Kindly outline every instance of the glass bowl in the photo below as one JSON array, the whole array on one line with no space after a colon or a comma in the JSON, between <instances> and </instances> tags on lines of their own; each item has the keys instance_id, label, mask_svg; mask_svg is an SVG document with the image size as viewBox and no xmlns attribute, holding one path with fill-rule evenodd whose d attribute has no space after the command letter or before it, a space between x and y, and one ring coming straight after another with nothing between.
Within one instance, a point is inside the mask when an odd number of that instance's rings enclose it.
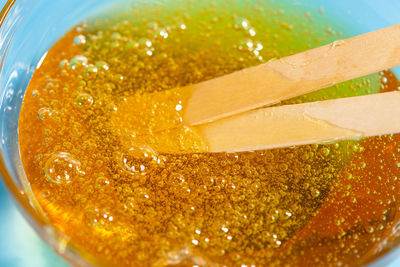
<instances>
[{"instance_id":1,"label":"glass bowl","mask_svg":"<svg viewBox=\"0 0 400 267\"><path fill-rule=\"evenodd\" d=\"M28 180L26 178L21 162L18 145L18 121L20 108L27 86L34 71L52 44L71 28L85 18L105 8L110 8L118 2L123 0L112 1L102 0L60 0L56 1L48 0L8 0L4 6L0 14L0 171L2 179L21 212L27 220L42 238L52 246L54 250L70 263L76 266L88 266L100 264L88 254L77 248L69 238L50 224L33 197ZM396 0L384 0L380 1L368 0L351 1L343 0L332 1L306 0L286 1L291 4L303 6L313 12L322 14L341 24L348 26L349 31L352 35L356 35L396 24L400 19L400 3ZM365 263L380 265L393 261L400 248L400 238L396 238L384 246L381 251L370 258L365 259ZM394 69L394 74L400 74L399 69Z\"/></svg>"}]
</instances>

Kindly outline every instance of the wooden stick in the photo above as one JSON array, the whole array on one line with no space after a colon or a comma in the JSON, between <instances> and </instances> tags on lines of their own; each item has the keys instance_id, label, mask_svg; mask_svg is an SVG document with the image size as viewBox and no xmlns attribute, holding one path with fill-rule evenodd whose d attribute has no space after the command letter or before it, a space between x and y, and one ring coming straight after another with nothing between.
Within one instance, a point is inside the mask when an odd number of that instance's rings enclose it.
<instances>
[{"instance_id":1,"label":"wooden stick","mask_svg":"<svg viewBox=\"0 0 400 267\"><path fill-rule=\"evenodd\" d=\"M283 100L301 95L327 87L348 80L400 65L400 25L394 26L330 44L294 55L240 71L215 79L181 88L178 90L186 95L190 95L184 111L184 123L188 125L195 125L212 121L253 109L275 104Z\"/></svg>"},{"instance_id":2,"label":"wooden stick","mask_svg":"<svg viewBox=\"0 0 400 267\"><path fill-rule=\"evenodd\" d=\"M306 144L357 138L400 132L400 92L391 92L379 94L331 100L301 104L259 109L195 127L207 144L209 152L228 152L249 151Z\"/></svg>"}]
</instances>

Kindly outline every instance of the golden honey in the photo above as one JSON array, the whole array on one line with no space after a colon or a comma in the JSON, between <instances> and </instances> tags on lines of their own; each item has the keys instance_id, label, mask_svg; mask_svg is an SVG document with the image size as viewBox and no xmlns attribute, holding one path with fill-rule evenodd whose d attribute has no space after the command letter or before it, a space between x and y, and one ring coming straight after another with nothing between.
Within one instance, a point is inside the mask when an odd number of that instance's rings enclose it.
<instances>
[{"instance_id":1,"label":"golden honey","mask_svg":"<svg viewBox=\"0 0 400 267\"><path fill-rule=\"evenodd\" d=\"M95 263L107 266L253 266L360 265L378 254L395 239L398 231L400 182L400 135L392 135L326 144L318 144L262 151L234 153L205 153L206 145L192 129L182 124L182 109L186 96L167 90L203 81L346 37L343 29L328 22L323 16L299 9L288 9L275 1L231 1L166 1L153 5L142 3L128 7L112 16L102 14L72 29L50 49L40 68L36 70L25 95L19 122L19 139L22 162L35 197L51 223L71 238L69 242L81 250L83 257L94 258ZM285 102L287 104L397 90L400 84L390 71L348 82Z\"/></svg>"}]
</instances>

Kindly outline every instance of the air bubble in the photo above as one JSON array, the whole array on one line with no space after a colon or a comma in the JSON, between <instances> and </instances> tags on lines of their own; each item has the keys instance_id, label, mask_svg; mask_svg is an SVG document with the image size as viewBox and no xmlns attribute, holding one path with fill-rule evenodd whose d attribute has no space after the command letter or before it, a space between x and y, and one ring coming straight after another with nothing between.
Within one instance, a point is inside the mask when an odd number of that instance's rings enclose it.
<instances>
[{"instance_id":1,"label":"air bubble","mask_svg":"<svg viewBox=\"0 0 400 267\"><path fill-rule=\"evenodd\" d=\"M250 28L249 31L250 36L254 37L256 34L256 32L254 28Z\"/></svg>"},{"instance_id":2,"label":"air bubble","mask_svg":"<svg viewBox=\"0 0 400 267\"><path fill-rule=\"evenodd\" d=\"M87 207L86 210L84 218L88 226L97 227L103 227L107 226L115 220L114 216L106 209L102 208L94 207Z\"/></svg>"},{"instance_id":3,"label":"air bubble","mask_svg":"<svg viewBox=\"0 0 400 267\"><path fill-rule=\"evenodd\" d=\"M260 42L256 42L255 45L255 50L259 51L263 49L264 47Z\"/></svg>"},{"instance_id":4,"label":"air bubble","mask_svg":"<svg viewBox=\"0 0 400 267\"><path fill-rule=\"evenodd\" d=\"M169 35L167 31L168 30L163 29L162 30L161 29L159 33L161 37L162 36L164 39L168 38L168 34Z\"/></svg>"},{"instance_id":5,"label":"air bubble","mask_svg":"<svg viewBox=\"0 0 400 267\"><path fill-rule=\"evenodd\" d=\"M279 167L281 171L287 171L289 168L289 166L285 163L281 163Z\"/></svg>"},{"instance_id":6,"label":"air bubble","mask_svg":"<svg viewBox=\"0 0 400 267\"><path fill-rule=\"evenodd\" d=\"M150 40L146 38L141 38L138 42L139 47L143 47L141 48L147 47L151 47L152 45L152 44L151 40Z\"/></svg>"},{"instance_id":7,"label":"air bubble","mask_svg":"<svg viewBox=\"0 0 400 267\"><path fill-rule=\"evenodd\" d=\"M98 191L103 193L108 190L111 189L111 183L110 179L109 179L102 175L101 175L96 179L95 183L95 187Z\"/></svg>"},{"instance_id":8,"label":"air bubble","mask_svg":"<svg viewBox=\"0 0 400 267\"><path fill-rule=\"evenodd\" d=\"M62 68L67 67L65 66L69 66L69 61L66 59L62 60L59 64L59 67Z\"/></svg>"},{"instance_id":9,"label":"air bubble","mask_svg":"<svg viewBox=\"0 0 400 267\"><path fill-rule=\"evenodd\" d=\"M81 45L86 43L86 39L84 35L79 35L75 37L73 41L75 45Z\"/></svg>"},{"instance_id":10,"label":"air bubble","mask_svg":"<svg viewBox=\"0 0 400 267\"><path fill-rule=\"evenodd\" d=\"M121 34L117 32L113 32L115 33L112 33L110 37L112 38L110 39L118 40L122 38Z\"/></svg>"},{"instance_id":11,"label":"air bubble","mask_svg":"<svg viewBox=\"0 0 400 267\"><path fill-rule=\"evenodd\" d=\"M50 108L46 107L44 107L39 109L38 114L40 119L43 120L47 119L52 116L52 112Z\"/></svg>"},{"instance_id":12,"label":"air bubble","mask_svg":"<svg viewBox=\"0 0 400 267\"><path fill-rule=\"evenodd\" d=\"M97 63L96 61L96 66L98 69L102 69L107 71L108 69L109 71L109 66L106 62L102 61L98 61Z\"/></svg>"},{"instance_id":13,"label":"air bubble","mask_svg":"<svg viewBox=\"0 0 400 267\"><path fill-rule=\"evenodd\" d=\"M91 64L90 64L85 67L84 74L88 77L93 78L93 76L97 74L98 70L99 69L95 66Z\"/></svg>"},{"instance_id":14,"label":"air bubble","mask_svg":"<svg viewBox=\"0 0 400 267\"><path fill-rule=\"evenodd\" d=\"M106 93L110 93L116 89L116 85L112 83L105 83L103 86L104 90L108 92Z\"/></svg>"},{"instance_id":15,"label":"air bubble","mask_svg":"<svg viewBox=\"0 0 400 267\"><path fill-rule=\"evenodd\" d=\"M320 152L321 156L325 157L329 156L330 152L330 149L326 147L325 147L321 149Z\"/></svg>"},{"instance_id":16,"label":"air bubble","mask_svg":"<svg viewBox=\"0 0 400 267\"><path fill-rule=\"evenodd\" d=\"M248 30L250 26L250 22L247 19L243 18L238 18L236 19L235 20L235 26L234 24L235 29L240 30Z\"/></svg>"},{"instance_id":17,"label":"air bubble","mask_svg":"<svg viewBox=\"0 0 400 267\"><path fill-rule=\"evenodd\" d=\"M82 66L86 66L88 62L88 59L84 56L79 55L74 57L70 60L70 65L72 69L76 69L78 67Z\"/></svg>"},{"instance_id":18,"label":"air bubble","mask_svg":"<svg viewBox=\"0 0 400 267\"><path fill-rule=\"evenodd\" d=\"M226 160L226 162L231 165L235 164L238 160L239 159L239 155L236 153L227 153L225 154Z\"/></svg>"},{"instance_id":19,"label":"air bubble","mask_svg":"<svg viewBox=\"0 0 400 267\"><path fill-rule=\"evenodd\" d=\"M190 188L185 178L182 174L176 172L172 172L169 176L169 180L168 182L169 186L168 189L169 193L170 193L177 197L184 197L184 198L189 196L191 192Z\"/></svg>"},{"instance_id":20,"label":"air bubble","mask_svg":"<svg viewBox=\"0 0 400 267\"><path fill-rule=\"evenodd\" d=\"M80 170L80 162L76 160L73 156L68 153L64 152L60 152L52 155L45 163L45 174L48 179L53 182L59 184L69 184L80 175L83 174Z\"/></svg>"},{"instance_id":21,"label":"air bubble","mask_svg":"<svg viewBox=\"0 0 400 267\"><path fill-rule=\"evenodd\" d=\"M84 93L80 93L75 99L75 104L79 106L80 107L84 108L88 108L93 104L94 100L92 96L88 94Z\"/></svg>"},{"instance_id":22,"label":"air bubble","mask_svg":"<svg viewBox=\"0 0 400 267\"><path fill-rule=\"evenodd\" d=\"M139 42L130 41L126 43L125 48L130 50L134 50L138 48L140 46Z\"/></svg>"},{"instance_id":23,"label":"air bubble","mask_svg":"<svg viewBox=\"0 0 400 267\"><path fill-rule=\"evenodd\" d=\"M143 175L146 174L148 169L157 164L158 155L156 151L155 151L150 147L143 145L141 146L135 146L128 149L125 153L121 153L119 157L119 164L122 169L126 172L130 174L139 174Z\"/></svg>"},{"instance_id":24,"label":"air bubble","mask_svg":"<svg viewBox=\"0 0 400 267\"><path fill-rule=\"evenodd\" d=\"M321 192L317 189L311 189L311 193L314 198L316 198L320 196Z\"/></svg>"},{"instance_id":25,"label":"air bubble","mask_svg":"<svg viewBox=\"0 0 400 267\"><path fill-rule=\"evenodd\" d=\"M169 177L170 177L170 180L172 184L181 184L185 182L184 176L183 175L179 173L174 172L172 173L171 173Z\"/></svg>"}]
</instances>

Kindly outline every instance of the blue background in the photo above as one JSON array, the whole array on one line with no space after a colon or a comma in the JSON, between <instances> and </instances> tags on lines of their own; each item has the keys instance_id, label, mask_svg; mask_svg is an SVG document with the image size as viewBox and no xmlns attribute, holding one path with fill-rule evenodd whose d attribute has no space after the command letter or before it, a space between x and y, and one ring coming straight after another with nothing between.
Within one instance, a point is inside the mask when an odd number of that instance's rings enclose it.
<instances>
[{"instance_id":1,"label":"blue background","mask_svg":"<svg viewBox=\"0 0 400 267\"><path fill-rule=\"evenodd\" d=\"M4 266L11 267L28 266L37 267L62 267L69 265L62 259L43 241L40 238L29 225L19 212L14 205L2 183L0 181L0 267ZM393 267L400 266L400 254L397 260L386 266ZM0 7L2 7L7 0L0 0ZM357 21L352 21L356 23L361 23ZM378 12L379 10L374 9Z\"/></svg>"}]
</instances>

